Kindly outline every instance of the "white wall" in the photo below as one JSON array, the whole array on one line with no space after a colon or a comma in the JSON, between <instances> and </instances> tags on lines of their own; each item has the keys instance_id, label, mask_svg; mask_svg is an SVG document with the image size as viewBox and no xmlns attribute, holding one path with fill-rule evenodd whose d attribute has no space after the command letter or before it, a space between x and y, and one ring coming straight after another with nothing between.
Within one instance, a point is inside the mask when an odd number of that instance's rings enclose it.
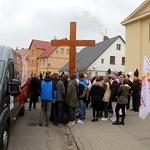
<instances>
[{"instance_id":1,"label":"white wall","mask_svg":"<svg viewBox=\"0 0 150 150\"><path fill-rule=\"evenodd\" d=\"M119 38L105 51L104 52L94 63L92 63L88 69L92 71L92 77L95 73L95 71L98 71L99 73L99 75L105 75L106 71L110 68L112 72L117 72L121 71L124 72L125 70L125 65L122 65L122 57L125 57L125 43L121 40L123 39ZM114 65L110 64L110 56L115 56L115 62L116 64ZM121 44L121 50L116 50L116 46L117 44ZM101 64L101 59L104 59L104 64ZM93 66L95 67L93 70Z\"/></svg>"}]
</instances>

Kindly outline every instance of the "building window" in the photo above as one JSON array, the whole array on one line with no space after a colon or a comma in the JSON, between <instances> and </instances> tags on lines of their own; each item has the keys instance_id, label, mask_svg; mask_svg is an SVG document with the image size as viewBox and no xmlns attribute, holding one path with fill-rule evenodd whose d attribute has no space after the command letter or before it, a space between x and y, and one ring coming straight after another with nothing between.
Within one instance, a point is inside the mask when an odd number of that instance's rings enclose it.
<instances>
[{"instance_id":1,"label":"building window","mask_svg":"<svg viewBox=\"0 0 150 150\"><path fill-rule=\"evenodd\" d=\"M64 48L61 48L61 54L64 54Z\"/></svg>"},{"instance_id":2,"label":"building window","mask_svg":"<svg viewBox=\"0 0 150 150\"><path fill-rule=\"evenodd\" d=\"M34 61L32 59L31 65L34 65Z\"/></svg>"},{"instance_id":3,"label":"building window","mask_svg":"<svg viewBox=\"0 0 150 150\"><path fill-rule=\"evenodd\" d=\"M121 50L121 44L117 44L116 47L117 50Z\"/></svg>"},{"instance_id":4,"label":"building window","mask_svg":"<svg viewBox=\"0 0 150 150\"><path fill-rule=\"evenodd\" d=\"M44 70L42 75L45 76L45 72Z\"/></svg>"},{"instance_id":5,"label":"building window","mask_svg":"<svg viewBox=\"0 0 150 150\"><path fill-rule=\"evenodd\" d=\"M104 64L104 59L101 59L101 64Z\"/></svg>"},{"instance_id":6,"label":"building window","mask_svg":"<svg viewBox=\"0 0 150 150\"><path fill-rule=\"evenodd\" d=\"M32 50L32 55L34 55L34 50Z\"/></svg>"},{"instance_id":7,"label":"building window","mask_svg":"<svg viewBox=\"0 0 150 150\"><path fill-rule=\"evenodd\" d=\"M45 59L43 59L43 66L45 66Z\"/></svg>"},{"instance_id":8,"label":"building window","mask_svg":"<svg viewBox=\"0 0 150 150\"><path fill-rule=\"evenodd\" d=\"M50 67L50 63L48 63L48 67Z\"/></svg>"},{"instance_id":9,"label":"building window","mask_svg":"<svg viewBox=\"0 0 150 150\"><path fill-rule=\"evenodd\" d=\"M122 65L125 65L125 57L122 57Z\"/></svg>"},{"instance_id":10,"label":"building window","mask_svg":"<svg viewBox=\"0 0 150 150\"><path fill-rule=\"evenodd\" d=\"M56 50L56 54L58 54L58 50Z\"/></svg>"},{"instance_id":11,"label":"building window","mask_svg":"<svg viewBox=\"0 0 150 150\"><path fill-rule=\"evenodd\" d=\"M41 66L41 59L39 62L39 66Z\"/></svg>"},{"instance_id":12,"label":"building window","mask_svg":"<svg viewBox=\"0 0 150 150\"><path fill-rule=\"evenodd\" d=\"M115 64L115 56L110 56L110 64Z\"/></svg>"},{"instance_id":13,"label":"building window","mask_svg":"<svg viewBox=\"0 0 150 150\"><path fill-rule=\"evenodd\" d=\"M70 52L70 49L67 49L67 53L69 56Z\"/></svg>"}]
</instances>

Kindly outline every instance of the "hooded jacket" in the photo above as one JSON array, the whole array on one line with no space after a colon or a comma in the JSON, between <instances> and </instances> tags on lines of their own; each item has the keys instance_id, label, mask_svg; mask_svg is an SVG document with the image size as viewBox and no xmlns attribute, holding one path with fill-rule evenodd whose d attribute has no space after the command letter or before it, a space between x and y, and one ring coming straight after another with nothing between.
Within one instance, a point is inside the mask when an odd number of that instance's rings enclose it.
<instances>
[{"instance_id":1,"label":"hooded jacket","mask_svg":"<svg viewBox=\"0 0 150 150\"><path fill-rule=\"evenodd\" d=\"M69 106L74 107L78 106L79 104L77 93L78 92L78 88L77 81L74 79L73 79L69 81L67 88L66 98L66 102Z\"/></svg>"},{"instance_id":2,"label":"hooded jacket","mask_svg":"<svg viewBox=\"0 0 150 150\"><path fill-rule=\"evenodd\" d=\"M64 101L65 93L65 87L63 81L59 80L58 81L56 85L56 101Z\"/></svg>"},{"instance_id":3,"label":"hooded jacket","mask_svg":"<svg viewBox=\"0 0 150 150\"><path fill-rule=\"evenodd\" d=\"M52 80L51 77L47 76L46 76L44 80L42 81L41 86L41 100L44 101L54 101L52 100L56 99L56 90L54 90L54 85Z\"/></svg>"},{"instance_id":4,"label":"hooded jacket","mask_svg":"<svg viewBox=\"0 0 150 150\"><path fill-rule=\"evenodd\" d=\"M127 84L124 84L123 86L122 84L118 90L118 98L117 103L120 104L127 104L128 102L128 94L131 87Z\"/></svg>"},{"instance_id":5,"label":"hooded jacket","mask_svg":"<svg viewBox=\"0 0 150 150\"><path fill-rule=\"evenodd\" d=\"M105 93L102 82L100 81L96 82L98 81L94 81L92 84L91 92L92 104L94 105L98 105L103 103L103 100L102 99L104 95L104 91Z\"/></svg>"}]
</instances>

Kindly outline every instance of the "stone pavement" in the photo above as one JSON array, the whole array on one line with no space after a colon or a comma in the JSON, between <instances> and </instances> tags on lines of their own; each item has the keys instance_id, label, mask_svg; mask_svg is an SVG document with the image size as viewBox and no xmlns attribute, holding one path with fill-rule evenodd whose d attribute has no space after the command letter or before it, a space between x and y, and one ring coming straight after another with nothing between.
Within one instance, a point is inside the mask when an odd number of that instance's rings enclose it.
<instances>
[{"instance_id":1,"label":"stone pavement","mask_svg":"<svg viewBox=\"0 0 150 150\"><path fill-rule=\"evenodd\" d=\"M150 116L149 116L144 120L141 119L138 112L133 112L129 110L127 111L125 121L125 125L112 125L112 123L110 120L106 121L102 121L100 120L97 122L91 122L92 116L92 108L88 108L87 111L87 115L84 124L76 125L69 127L71 131L79 150L150 150ZM109 117L111 117L113 113L109 113Z\"/></svg>"}]
</instances>

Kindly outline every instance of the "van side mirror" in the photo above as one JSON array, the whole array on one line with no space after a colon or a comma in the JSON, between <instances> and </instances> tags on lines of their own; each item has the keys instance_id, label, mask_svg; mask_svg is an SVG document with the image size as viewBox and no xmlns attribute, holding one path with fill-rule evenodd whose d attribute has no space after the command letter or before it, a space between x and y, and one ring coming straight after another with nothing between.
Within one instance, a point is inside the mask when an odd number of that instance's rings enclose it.
<instances>
[{"instance_id":1,"label":"van side mirror","mask_svg":"<svg viewBox=\"0 0 150 150\"><path fill-rule=\"evenodd\" d=\"M8 93L13 96L16 96L20 94L20 81L17 79L12 79L12 81L11 82L7 82L8 86Z\"/></svg>"}]
</instances>

